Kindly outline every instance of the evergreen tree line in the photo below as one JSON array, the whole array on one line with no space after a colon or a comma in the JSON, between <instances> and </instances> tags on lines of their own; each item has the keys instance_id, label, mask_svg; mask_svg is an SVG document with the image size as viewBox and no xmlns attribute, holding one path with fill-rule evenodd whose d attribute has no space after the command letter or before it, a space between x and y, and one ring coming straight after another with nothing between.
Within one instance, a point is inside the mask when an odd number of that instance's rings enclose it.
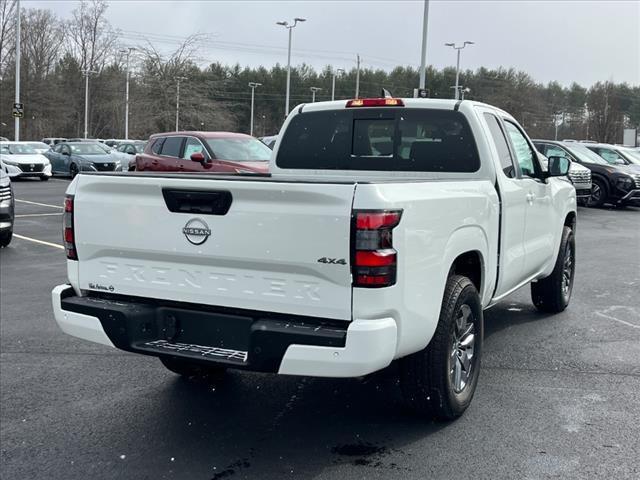
<instances>
[{"instance_id":1,"label":"evergreen tree line","mask_svg":"<svg viewBox=\"0 0 640 480\"><path fill-rule=\"evenodd\" d=\"M262 83L255 91L254 134L258 136L277 133L285 116L286 65L251 68L214 62L205 67L198 57L199 48L208 41L206 37L195 35L187 38L171 54L162 54L151 42L135 45L127 44L106 20L107 4L100 0L80 1L70 20L62 20L49 9L22 9L21 34L21 101L25 107L25 116L21 121L21 139L36 139L50 136L81 137L84 129L85 72L89 75L89 136L93 138L124 138L125 90L127 63L130 67L129 138L146 138L152 133L175 130L177 78L181 77L179 126L181 130L219 130L249 132L251 91L248 82ZM481 69L460 72L460 83L465 89L465 98L495 105L513 114L533 138L549 138L560 138L587 139L615 143L622 142L622 129L640 126L640 86L603 81L586 88L574 82L569 88L552 81L545 85L534 80L529 74L509 68ZM13 123L11 109L14 98L15 68L15 0L0 0L0 136L13 138ZM376 97L384 87L395 96L412 96L419 79L419 70L410 66L399 66L391 70L364 68L360 70L359 97ZM319 72L306 64L291 70L291 105L310 102L312 97L311 87L320 87L315 101L331 100L334 67L328 65ZM456 68L436 69L430 66L425 74L431 98L453 98ZM353 68L336 76L335 99L355 98L357 71Z\"/></svg>"}]
</instances>

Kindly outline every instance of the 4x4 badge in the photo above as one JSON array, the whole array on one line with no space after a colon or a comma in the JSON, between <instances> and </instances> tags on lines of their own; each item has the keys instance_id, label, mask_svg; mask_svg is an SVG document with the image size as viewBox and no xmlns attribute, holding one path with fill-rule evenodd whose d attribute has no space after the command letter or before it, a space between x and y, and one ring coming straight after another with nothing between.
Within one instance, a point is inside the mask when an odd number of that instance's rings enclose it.
<instances>
[{"instance_id":1,"label":"4x4 badge","mask_svg":"<svg viewBox=\"0 0 640 480\"><path fill-rule=\"evenodd\" d=\"M188 241L194 245L201 245L206 242L210 235L211 235L211 231L206 223L202 219L194 218L189 220L183 228L182 231Z\"/></svg>"}]
</instances>

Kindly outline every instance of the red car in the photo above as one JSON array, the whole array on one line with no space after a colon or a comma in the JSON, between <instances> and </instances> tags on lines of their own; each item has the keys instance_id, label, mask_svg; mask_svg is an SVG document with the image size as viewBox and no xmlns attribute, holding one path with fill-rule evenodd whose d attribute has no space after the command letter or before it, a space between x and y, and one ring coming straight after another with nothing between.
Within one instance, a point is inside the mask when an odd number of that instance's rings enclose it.
<instances>
[{"instance_id":1,"label":"red car","mask_svg":"<svg viewBox=\"0 0 640 480\"><path fill-rule=\"evenodd\" d=\"M152 135L143 152L135 157L136 170L141 171L215 172L242 173L267 173L269 161L272 151L265 145L254 137L244 134L225 132L173 132Z\"/></svg>"}]
</instances>

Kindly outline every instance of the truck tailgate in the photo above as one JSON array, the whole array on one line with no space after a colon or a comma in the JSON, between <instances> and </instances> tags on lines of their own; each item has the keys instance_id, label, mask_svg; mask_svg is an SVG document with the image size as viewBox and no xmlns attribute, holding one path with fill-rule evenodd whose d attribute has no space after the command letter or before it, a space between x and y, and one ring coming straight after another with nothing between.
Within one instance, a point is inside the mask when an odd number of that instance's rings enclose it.
<instances>
[{"instance_id":1,"label":"truck tailgate","mask_svg":"<svg viewBox=\"0 0 640 480\"><path fill-rule=\"evenodd\" d=\"M209 179L192 177L176 178L133 176L82 175L77 180L74 211L75 238L79 261L79 288L156 299L347 320L351 319L350 231L351 209L355 188L354 183L288 183L267 181ZM337 263L317 261L323 258L343 260Z\"/></svg>"}]
</instances>

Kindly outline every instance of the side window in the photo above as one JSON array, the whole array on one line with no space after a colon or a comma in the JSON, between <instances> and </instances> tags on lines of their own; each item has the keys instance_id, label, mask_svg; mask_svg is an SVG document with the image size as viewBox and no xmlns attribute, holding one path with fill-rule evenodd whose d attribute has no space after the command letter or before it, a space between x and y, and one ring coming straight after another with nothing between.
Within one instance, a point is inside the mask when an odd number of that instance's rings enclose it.
<instances>
[{"instance_id":1,"label":"side window","mask_svg":"<svg viewBox=\"0 0 640 480\"><path fill-rule=\"evenodd\" d=\"M166 156L175 157L179 157L182 144L184 137L174 136L170 137L166 137L164 143L162 147L161 155Z\"/></svg>"},{"instance_id":2,"label":"side window","mask_svg":"<svg viewBox=\"0 0 640 480\"><path fill-rule=\"evenodd\" d=\"M611 164L615 164L619 161L625 162L624 161L621 156L616 153L615 151L608 149L602 148L598 148L596 153L597 153L609 163Z\"/></svg>"},{"instance_id":3,"label":"side window","mask_svg":"<svg viewBox=\"0 0 640 480\"><path fill-rule=\"evenodd\" d=\"M160 154L163 144L165 140L165 137L161 137L156 140L153 144L151 151L155 154Z\"/></svg>"},{"instance_id":4,"label":"side window","mask_svg":"<svg viewBox=\"0 0 640 480\"><path fill-rule=\"evenodd\" d=\"M132 145L127 145L125 151L125 153L132 154L130 155L134 155L137 153L135 147Z\"/></svg>"},{"instance_id":5,"label":"side window","mask_svg":"<svg viewBox=\"0 0 640 480\"><path fill-rule=\"evenodd\" d=\"M516 172L504 133L500 125L497 117L489 113L485 113L484 116L497 149L501 165L504 173L507 177L514 178L516 177Z\"/></svg>"},{"instance_id":6,"label":"side window","mask_svg":"<svg viewBox=\"0 0 640 480\"><path fill-rule=\"evenodd\" d=\"M189 159L193 153L202 153L208 159L208 155L201 142L197 139L192 137L188 137L185 146L184 150L183 159Z\"/></svg>"},{"instance_id":7,"label":"side window","mask_svg":"<svg viewBox=\"0 0 640 480\"><path fill-rule=\"evenodd\" d=\"M53 151L56 153L60 153L61 147L60 143L59 145L58 143L57 146L56 144L54 148L53 146Z\"/></svg>"},{"instance_id":8,"label":"side window","mask_svg":"<svg viewBox=\"0 0 640 480\"><path fill-rule=\"evenodd\" d=\"M546 152L547 150L546 156L548 157L553 156L557 156L566 158L570 159L570 156L562 149L558 147L553 145L548 145Z\"/></svg>"},{"instance_id":9,"label":"side window","mask_svg":"<svg viewBox=\"0 0 640 480\"><path fill-rule=\"evenodd\" d=\"M537 159L527 140L518 128L513 124L505 120L506 129L513 146L515 152L516 158L523 176L535 176L536 171L534 163Z\"/></svg>"},{"instance_id":10,"label":"side window","mask_svg":"<svg viewBox=\"0 0 640 480\"><path fill-rule=\"evenodd\" d=\"M71 151L68 145L62 145L60 149L60 153L66 153L70 154L71 152Z\"/></svg>"}]
</instances>

